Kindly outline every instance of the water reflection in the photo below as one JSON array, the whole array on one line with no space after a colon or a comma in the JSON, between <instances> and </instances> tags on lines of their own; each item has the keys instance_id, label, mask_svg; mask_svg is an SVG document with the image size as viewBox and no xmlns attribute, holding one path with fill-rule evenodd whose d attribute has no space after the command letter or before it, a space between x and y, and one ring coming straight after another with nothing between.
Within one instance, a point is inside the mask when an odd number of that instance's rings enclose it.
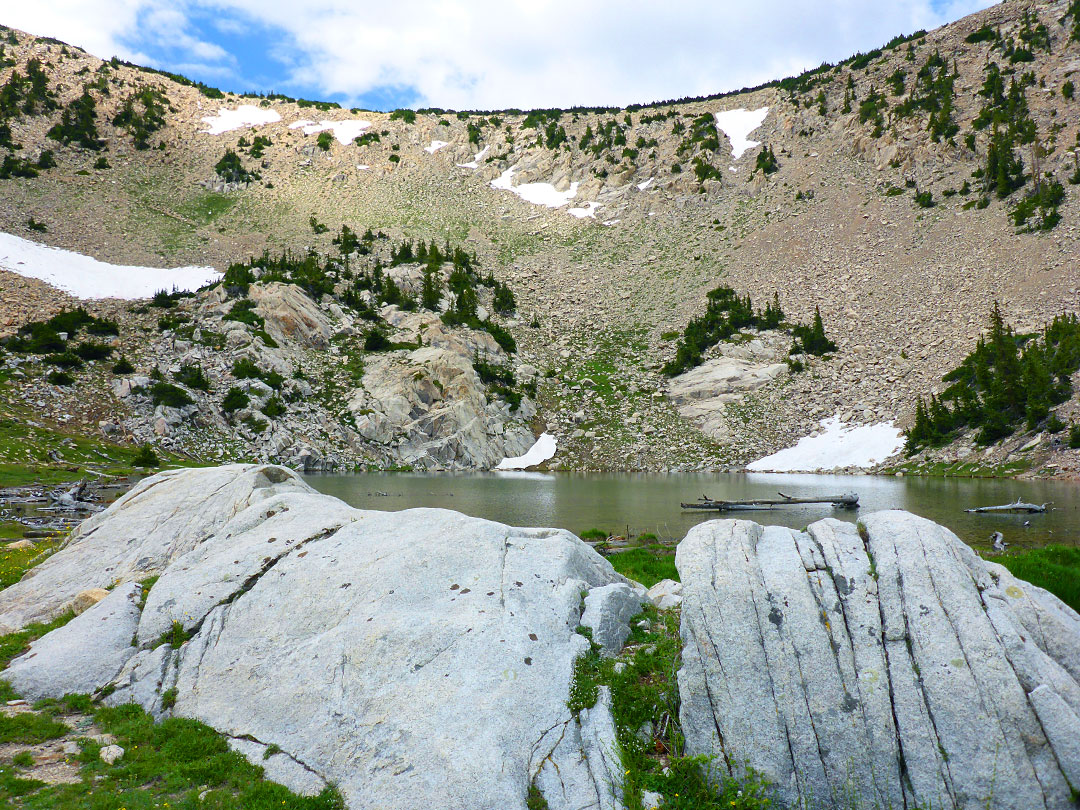
<instances>
[{"instance_id":1,"label":"water reflection","mask_svg":"<svg viewBox=\"0 0 1080 810\"><path fill-rule=\"evenodd\" d=\"M514 525L563 527L577 533L594 526L617 534L653 532L662 537L681 539L692 525L721 515L680 509L680 502L695 501L700 495L728 500L775 497L778 492L794 497L812 497L854 491L860 495L860 511L834 509L827 505L802 505L734 514L763 523L799 528L826 516L855 522L860 514L885 509L904 509L943 523L972 545L986 549L992 532L1001 531L1010 545L1019 546L1057 542L1080 546L1080 485L1066 482L788 474L598 474L499 472L495 473L382 473L309 475L307 479L314 487L360 508L390 510L418 507L441 507ZM1006 503L1018 499L1035 503L1051 502L1054 508L1044 515L976 515L963 513L964 508Z\"/></svg>"}]
</instances>

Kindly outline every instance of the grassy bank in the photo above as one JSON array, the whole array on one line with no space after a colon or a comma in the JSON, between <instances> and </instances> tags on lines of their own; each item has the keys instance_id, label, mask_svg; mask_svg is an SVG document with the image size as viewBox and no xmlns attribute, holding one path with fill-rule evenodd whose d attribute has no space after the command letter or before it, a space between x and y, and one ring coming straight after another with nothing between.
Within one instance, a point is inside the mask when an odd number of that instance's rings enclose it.
<instances>
[{"instance_id":1,"label":"grassy bank","mask_svg":"<svg viewBox=\"0 0 1080 810\"><path fill-rule=\"evenodd\" d=\"M1051 592L1076 611L1080 612L1080 547L1050 546L1045 548L1007 554L993 559L1007 568L1017 577Z\"/></svg>"}]
</instances>

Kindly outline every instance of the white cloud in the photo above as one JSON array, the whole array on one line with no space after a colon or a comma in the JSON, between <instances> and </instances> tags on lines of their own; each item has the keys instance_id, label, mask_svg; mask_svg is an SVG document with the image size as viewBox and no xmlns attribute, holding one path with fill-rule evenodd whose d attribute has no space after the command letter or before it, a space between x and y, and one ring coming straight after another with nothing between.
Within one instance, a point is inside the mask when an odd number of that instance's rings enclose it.
<instances>
[{"instance_id":1,"label":"white cloud","mask_svg":"<svg viewBox=\"0 0 1080 810\"><path fill-rule=\"evenodd\" d=\"M483 108L621 104L709 93L757 84L882 44L896 34L934 27L991 4L990 0L828 0L761 0L755 4L728 0L689 0L679 3L627 3L616 0L407 0L394 3L369 0L188 0L38 0L6 13L6 24L76 42L101 55L125 54L125 42L149 51L166 40L190 50L196 61L229 60L219 47L195 34L189 21L192 9L219 17L215 24L236 31L237 20L250 19L281 30L284 43L274 43L271 50L290 71L289 78L315 96L341 94L353 98L386 86L415 88L422 104L458 108Z\"/></svg>"}]
</instances>

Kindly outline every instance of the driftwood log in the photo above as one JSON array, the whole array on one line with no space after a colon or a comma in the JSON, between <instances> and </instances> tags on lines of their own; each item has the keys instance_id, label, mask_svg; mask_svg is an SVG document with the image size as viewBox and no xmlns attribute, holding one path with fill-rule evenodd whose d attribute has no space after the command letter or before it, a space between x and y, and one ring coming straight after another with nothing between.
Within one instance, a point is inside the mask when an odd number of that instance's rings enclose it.
<instances>
[{"instance_id":1,"label":"driftwood log","mask_svg":"<svg viewBox=\"0 0 1080 810\"><path fill-rule=\"evenodd\" d=\"M766 509L776 506L804 504L831 504L835 507L853 509L858 507L859 497L857 493L845 493L838 495L821 496L800 498L788 496L783 493L778 493L780 499L754 499L729 501L712 499L702 495L697 502L680 504L683 509L695 509L717 511L729 511Z\"/></svg>"},{"instance_id":2,"label":"driftwood log","mask_svg":"<svg viewBox=\"0 0 1080 810\"><path fill-rule=\"evenodd\" d=\"M1008 504L965 509L965 513L1043 513L1047 511L1047 507L1049 503L1039 505L1021 502L1018 498L1016 502Z\"/></svg>"}]
</instances>

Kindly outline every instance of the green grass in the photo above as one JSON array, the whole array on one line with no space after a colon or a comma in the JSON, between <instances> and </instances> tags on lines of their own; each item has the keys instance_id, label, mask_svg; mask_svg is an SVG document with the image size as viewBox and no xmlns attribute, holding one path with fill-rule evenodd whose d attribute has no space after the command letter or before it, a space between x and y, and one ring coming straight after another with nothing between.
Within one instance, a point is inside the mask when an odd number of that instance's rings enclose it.
<instances>
[{"instance_id":1,"label":"green grass","mask_svg":"<svg viewBox=\"0 0 1080 810\"><path fill-rule=\"evenodd\" d=\"M207 192L187 201L177 208L177 212L189 220L205 225L211 223L232 209L237 201L236 197L213 192Z\"/></svg>"},{"instance_id":2,"label":"green grass","mask_svg":"<svg viewBox=\"0 0 1080 810\"><path fill-rule=\"evenodd\" d=\"M222 736L208 726L188 718L170 718L157 725L139 706L129 705L112 708L97 707L92 714L101 731L114 735L126 754L111 766L100 760L100 744L87 739L80 741L81 782L73 784L46 786L41 783L18 778L9 767L0 769L0 808L20 807L29 810L118 810L150 810L154 808L211 808L215 810L343 810L345 804L337 791L328 788L316 797L299 797L281 785L265 781L262 768L251 764L241 755L230 750ZM52 719L48 710L37 717Z\"/></svg>"},{"instance_id":3,"label":"green grass","mask_svg":"<svg viewBox=\"0 0 1080 810\"><path fill-rule=\"evenodd\" d=\"M679 581L679 576L675 566L674 552L662 546L648 546L650 547L634 548L609 554L607 558L617 572L640 583L648 588L665 579Z\"/></svg>"},{"instance_id":4,"label":"green grass","mask_svg":"<svg viewBox=\"0 0 1080 810\"><path fill-rule=\"evenodd\" d=\"M685 756L684 741L678 725L679 695L676 674L680 666L681 650L678 613L673 611L661 613L649 605L642 615L632 620L628 648L619 658L603 658L595 644L576 662L568 706L576 712L595 704L600 684L611 689L613 714L624 775L624 801L628 810L644 810L642 794L650 790L664 796L663 807L675 810L759 810L774 807L767 795L768 787L761 779L732 780L714 771L710 758ZM651 723L652 735L638 733ZM621 671L616 671L615 663L621 661L624 665ZM647 628L637 626L644 618L649 624ZM713 769L711 784L707 775Z\"/></svg>"},{"instance_id":5,"label":"green grass","mask_svg":"<svg viewBox=\"0 0 1080 810\"><path fill-rule=\"evenodd\" d=\"M69 730L68 726L57 720L51 713L25 712L13 715L0 715L0 743L13 743L32 744L39 743L64 736Z\"/></svg>"},{"instance_id":6,"label":"green grass","mask_svg":"<svg viewBox=\"0 0 1080 810\"><path fill-rule=\"evenodd\" d=\"M1049 546L1041 549L1012 553L993 559L1006 567L1017 577L1051 592L1076 611L1080 611L1080 547Z\"/></svg>"},{"instance_id":7,"label":"green grass","mask_svg":"<svg viewBox=\"0 0 1080 810\"><path fill-rule=\"evenodd\" d=\"M46 558L47 553L55 549L59 545L60 539L55 540L43 541L29 548L23 549L0 549L0 589L5 588L19 581L27 570Z\"/></svg>"}]
</instances>

